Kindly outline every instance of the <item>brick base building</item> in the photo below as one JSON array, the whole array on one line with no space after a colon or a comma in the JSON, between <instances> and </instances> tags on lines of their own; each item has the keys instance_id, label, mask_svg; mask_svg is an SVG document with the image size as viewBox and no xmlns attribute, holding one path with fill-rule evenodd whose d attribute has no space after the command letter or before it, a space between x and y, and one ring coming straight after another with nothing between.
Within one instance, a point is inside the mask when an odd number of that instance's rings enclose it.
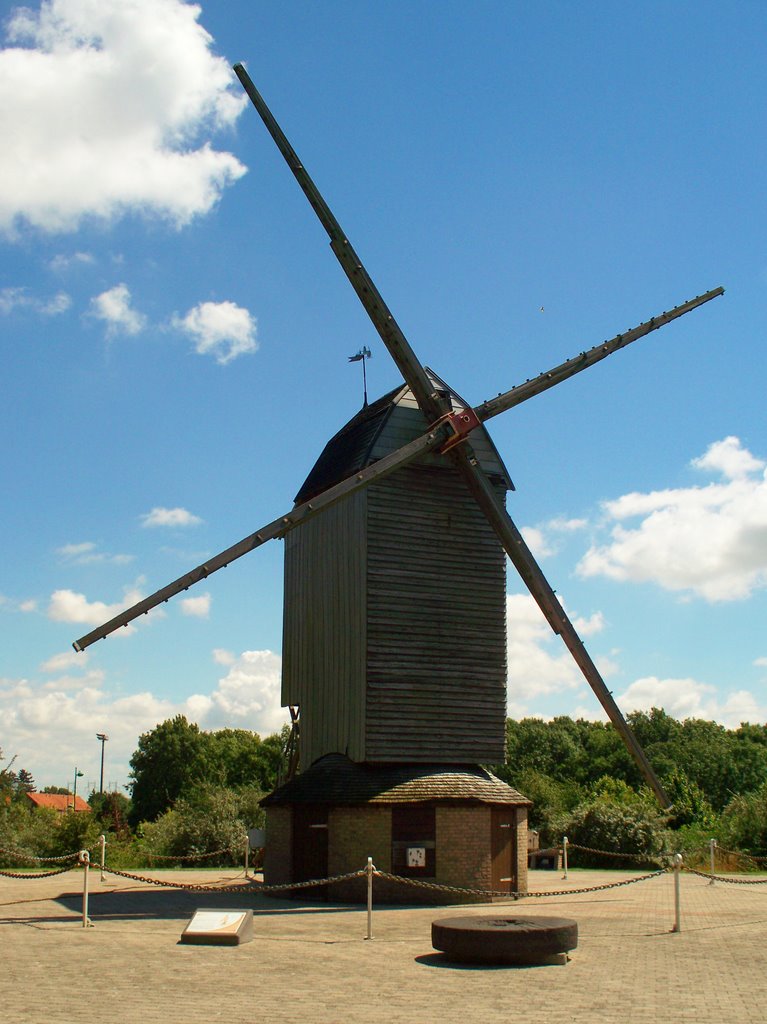
<instances>
[{"instance_id":1,"label":"brick base building","mask_svg":"<svg viewBox=\"0 0 767 1024\"><path fill-rule=\"evenodd\" d=\"M418 765L373 765L356 763L337 753L321 758L307 770L265 798L267 837L263 881L268 885L331 877L364 868L370 856L378 869L408 879L461 887L506 892L527 890L527 812L531 802L480 766ZM376 878L375 901L446 903L469 902L483 897L446 893ZM366 881L362 878L308 890L314 897L356 902L365 899Z\"/></svg>"}]
</instances>

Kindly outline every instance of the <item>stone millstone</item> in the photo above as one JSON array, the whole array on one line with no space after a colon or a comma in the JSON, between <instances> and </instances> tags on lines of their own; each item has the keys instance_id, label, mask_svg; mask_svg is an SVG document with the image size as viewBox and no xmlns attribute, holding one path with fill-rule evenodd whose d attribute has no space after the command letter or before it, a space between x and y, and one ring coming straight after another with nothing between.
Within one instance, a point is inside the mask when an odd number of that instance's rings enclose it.
<instances>
[{"instance_id":1,"label":"stone millstone","mask_svg":"<svg viewBox=\"0 0 767 1024\"><path fill-rule=\"evenodd\" d=\"M577 922L570 919L550 917L526 917L466 916L440 919L432 923L432 945L452 960L459 962L497 964L536 964L560 962L557 957L577 947L578 937Z\"/></svg>"}]
</instances>

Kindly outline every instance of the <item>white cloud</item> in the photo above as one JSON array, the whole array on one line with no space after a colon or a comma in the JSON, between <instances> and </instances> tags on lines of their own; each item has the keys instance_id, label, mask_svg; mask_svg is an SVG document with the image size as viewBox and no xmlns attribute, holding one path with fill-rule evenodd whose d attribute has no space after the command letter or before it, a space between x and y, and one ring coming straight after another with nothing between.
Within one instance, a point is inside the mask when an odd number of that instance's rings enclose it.
<instances>
[{"instance_id":1,"label":"white cloud","mask_svg":"<svg viewBox=\"0 0 767 1024\"><path fill-rule=\"evenodd\" d=\"M749 691L741 690L732 692L721 702L714 686L688 678L673 678L661 679L651 676L638 679L618 698L619 705L625 713L634 710L649 710L653 707L663 708L667 713L678 719L699 718L716 721L730 728L737 728L742 722L761 723L767 721L767 707L761 706Z\"/></svg>"},{"instance_id":2,"label":"white cloud","mask_svg":"<svg viewBox=\"0 0 767 1024\"><path fill-rule=\"evenodd\" d=\"M526 710L527 702L549 694L575 689L584 684L584 679L573 658L559 637L555 635L532 597L526 594L507 595L507 620L508 692L509 706L516 714ZM603 616L598 612L587 619L573 617L573 625L581 635L594 635L604 627ZM603 676L607 676L614 668L611 661L600 662L599 667Z\"/></svg>"},{"instance_id":3,"label":"white cloud","mask_svg":"<svg viewBox=\"0 0 767 1024\"><path fill-rule=\"evenodd\" d=\"M208 618L211 604L211 597L209 593L203 595L182 599L180 604L182 615L200 618Z\"/></svg>"},{"instance_id":4,"label":"white cloud","mask_svg":"<svg viewBox=\"0 0 767 1024\"><path fill-rule=\"evenodd\" d=\"M700 469L717 471L730 480L741 479L763 469L765 465L763 461L756 458L747 450L742 447L739 439L733 436L729 436L722 441L711 444L704 455L692 461L692 465Z\"/></svg>"},{"instance_id":5,"label":"white cloud","mask_svg":"<svg viewBox=\"0 0 767 1024\"><path fill-rule=\"evenodd\" d=\"M230 301L200 303L188 312L183 318L175 317L172 325L187 334L194 340L196 353L213 355L219 364L224 365L241 355L253 353L258 349L256 319L248 310Z\"/></svg>"},{"instance_id":6,"label":"white cloud","mask_svg":"<svg viewBox=\"0 0 767 1024\"><path fill-rule=\"evenodd\" d=\"M7 756L18 754L17 765L31 771L38 785L68 785L74 764L84 771L83 788L97 783L101 748L95 737L97 732L107 732L105 781L118 779L122 785L127 781L130 757L136 748L139 736L169 718L181 713L207 730L229 726L254 730L264 736L279 730L288 718L286 712L279 707L281 658L271 651L247 651L231 657L227 674L218 680L210 693L195 694L181 701L164 700L147 691L122 697L109 692L102 673L90 668L79 676L73 671L52 681L0 679L0 719L3 723L3 748ZM59 656L54 656L45 663L52 669Z\"/></svg>"},{"instance_id":7,"label":"white cloud","mask_svg":"<svg viewBox=\"0 0 767 1024\"><path fill-rule=\"evenodd\" d=\"M87 663L89 656L87 651L79 653L72 650L68 650L57 654L46 660L40 667L41 671L46 672L57 672L75 667L82 667Z\"/></svg>"},{"instance_id":8,"label":"white cloud","mask_svg":"<svg viewBox=\"0 0 767 1024\"><path fill-rule=\"evenodd\" d=\"M200 525L204 520L185 509L178 507L174 508L156 507L142 517L142 526L147 528L162 527L183 527Z\"/></svg>"},{"instance_id":9,"label":"white cloud","mask_svg":"<svg viewBox=\"0 0 767 1024\"><path fill-rule=\"evenodd\" d=\"M100 601L89 602L85 595L66 589L57 590L51 596L47 613L49 618L55 621L66 622L76 624L99 625L111 619L121 611L140 601L144 595L134 586L126 590L124 600L110 605ZM136 630L132 624L118 630L115 635L128 635ZM161 609L156 609L149 615L154 616L165 614Z\"/></svg>"},{"instance_id":10,"label":"white cloud","mask_svg":"<svg viewBox=\"0 0 767 1024\"><path fill-rule=\"evenodd\" d=\"M95 262L92 254L78 251L71 254L58 254L50 260L48 266L55 274L62 274L77 266L91 265Z\"/></svg>"},{"instance_id":11,"label":"white cloud","mask_svg":"<svg viewBox=\"0 0 767 1024\"><path fill-rule=\"evenodd\" d=\"M93 316L106 322L108 336L113 337L119 334L134 336L142 330L146 323L146 317L133 308L131 294L127 286L121 283L91 299L90 311Z\"/></svg>"},{"instance_id":12,"label":"white cloud","mask_svg":"<svg viewBox=\"0 0 767 1024\"><path fill-rule=\"evenodd\" d=\"M0 229L11 233L25 223L49 232L73 230L88 216L110 219L135 211L161 216L180 226L211 209L224 188L245 173L245 168L231 153L215 151L207 139L212 131L232 126L247 100L234 89L234 79L226 61L211 54L212 37L198 23L201 7L177 0L44 0L38 11L19 7L7 22L8 47L0 51Z\"/></svg>"},{"instance_id":13,"label":"white cloud","mask_svg":"<svg viewBox=\"0 0 767 1024\"><path fill-rule=\"evenodd\" d=\"M0 313L7 315L18 309L24 309L45 316L54 316L66 312L72 305L71 297L66 293L61 291L46 299L42 299L29 294L27 288L15 287L7 287L0 290Z\"/></svg>"},{"instance_id":14,"label":"white cloud","mask_svg":"<svg viewBox=\"0 0 767 1024\"><path fill-rule=\"evenodd\" d=\"M541 559L552 556L558 552L562 537L553 538L549 535L571 534L585 528L588 522L584 519L557 517L533 527L524 527L521 531L526 542L537 559Z\"/></svg>"},{"instance_id":15,"label":"white cloud","mask_svg":"<svg viewBox=\"0 0 767 1024\"><path fill-rule=\"evenodd\" d=\"M233 653L227 650L219 648L220 649L214 649L213 654L213 659L217 664L230 666L235 663L236 657Z\"/></svg>"},{"instance_id":16,"label":"white cloud","mask_svg":"<svg viewBox=\"0 0 767 1024\"><path fill-rule=\"evenodd\" d=\"M56 552L65 563L82 565L103 563L119 565L124 565L133 561L134 556L122 554L114 555L98 551L96 543L91 542L82 542L69 544L59 547Z\"/></svg>"},{"instance_id":17,"label":"white cloud","mask_svg":"<svg viewBox=\"0 0 767 1024\"><path fill-rule=\"evenodd\" d=\"M767 667L767 657L760 657L754 660L753 664L758 667Z\"/></svg>"},{"instance_id":18,"label":"white cloud","mask_svg":"<svg viewBox=\"0 0 767 1024\"><path fill-rule=\"evenodd\" d=\"M548 542L543 531L540 527L521 527L521 532L526 543L536 559L542 559L553 554L555 550Z\"/></svg>"},{"instance_id":19,"label":"white cloud","mask_svg":"<svg viewBox=\"0 0 767 1024\"><path fill-rule=\"evenodd\" d=\"M765 463L743 448L737 438L731 437L711 445L703 456L692 463L699 470L715 470L723 474L726 482L703 486L625 495L603 506L611 534L608 542L593 544L576 569L582 577L601 575L618 581L653 582L668 590L696 594L711 602L743 599L767 584L767 482L764 471ZM637 525L624 525L625 521L640 518Z\"/></svg>"},{"instance_id":20,"label":"white cloud","mask_svg":"<svg viewBox=\"0 0 767 1024\"><path fill-rule=\"evenodd\" d=\"M263 735L278 731L287 720L287 713L280 705L281 659L279 655L266 651L246 651L229 664L228 674L220 679L216 688L211 695L211 705L205 717L205 728L218 728L226 726L254 729Z\"/></svg>"}]
</instances>

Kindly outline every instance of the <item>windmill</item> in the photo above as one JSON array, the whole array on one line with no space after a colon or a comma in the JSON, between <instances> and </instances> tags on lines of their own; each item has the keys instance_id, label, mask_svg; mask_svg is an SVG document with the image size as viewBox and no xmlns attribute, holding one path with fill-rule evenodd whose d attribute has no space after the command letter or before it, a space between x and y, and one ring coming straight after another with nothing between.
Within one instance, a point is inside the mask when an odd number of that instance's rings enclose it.
<instances>
[{"instance_id":1,"label":"windmill","mask_svg":"<svg viewBox=\"0 0 767 1024\"><path fill-rule=\"evenodd\" d=\"M293 868L286 876L322 877L314 864L295 865L305 846L295 836L321 838L320 859L328 866L328 808L387 806L392 865L407 856L403 869L434 876L434 816L427 822L419 811L441 801L492 805L495 822L487 843L492 861L500 847L499 829L512 829L519 845L526 800L475 766L502 760L505 716L505 556L511 561L555 633L560 636L663 807L669 806L667 795L567 615L505 507L505 493L514 485L484 426L491 418L537 395L723 293L714 288L475 407L420 362L346 236L241 64L233 69L330 238L333 251L404 379L404 385L362 409L328 444L299 493L293 509L74 642L78 652L269 540L286 537L286 564L283 704L290 707L294 727L301 715L301 774L265 802L275 808L291 805ZM500 879L522 884L519 857ZM338 842L335 859L330 835L331 867L345 866ZM502 812L505 804L517 808L507 821Z\"/></svg>"}]
</instances>

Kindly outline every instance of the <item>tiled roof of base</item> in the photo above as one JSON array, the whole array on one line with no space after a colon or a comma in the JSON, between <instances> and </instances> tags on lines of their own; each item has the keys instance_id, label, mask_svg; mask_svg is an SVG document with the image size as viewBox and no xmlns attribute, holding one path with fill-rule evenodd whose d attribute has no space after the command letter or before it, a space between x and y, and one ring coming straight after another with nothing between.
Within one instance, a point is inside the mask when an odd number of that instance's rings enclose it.
<instances>
[{"instance_id":1,"label":"tiled roof of base","mask_svg":"<svg viewBox=\"0 0 767 1024\"><path fill-rule=\"evenodd\" d=\"M418 803L428 801L529 805L530 801L486 769L476 765L420 765L399 764L375 765L355 763L342 754L330 754L320 759L304 772L280 787L261 801L263 807L302 803L341 805Z\"/></svg>"}]
</instances>

